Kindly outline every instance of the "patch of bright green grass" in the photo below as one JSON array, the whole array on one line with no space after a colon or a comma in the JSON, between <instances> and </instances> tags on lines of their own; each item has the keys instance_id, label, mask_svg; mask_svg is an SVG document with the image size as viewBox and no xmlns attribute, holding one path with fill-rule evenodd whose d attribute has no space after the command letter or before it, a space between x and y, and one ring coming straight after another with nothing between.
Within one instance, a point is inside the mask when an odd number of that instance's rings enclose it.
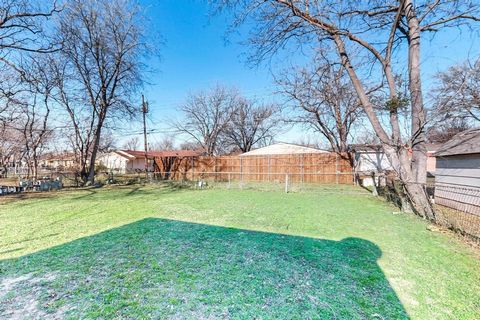
<instances>
[{"instance_id":1,"label":"patch of bright green grass","mask_svg":"<svg viewBox=\"0 0 480 320\"><path fill-rule=\"evenodd\" d=\"M480 262L471 249L448 235L426 231L426 223L413 216L396 213L397 209L351 186L311 188L307 191L287 194L273 191L212 189L204 190L177 189L168 184L144 187L137 186L64 192L47 197L8 202L0 206L0 318L29 314L33 318L141 318L322 319L480 319Z\"/></svg>"}]
</instances>

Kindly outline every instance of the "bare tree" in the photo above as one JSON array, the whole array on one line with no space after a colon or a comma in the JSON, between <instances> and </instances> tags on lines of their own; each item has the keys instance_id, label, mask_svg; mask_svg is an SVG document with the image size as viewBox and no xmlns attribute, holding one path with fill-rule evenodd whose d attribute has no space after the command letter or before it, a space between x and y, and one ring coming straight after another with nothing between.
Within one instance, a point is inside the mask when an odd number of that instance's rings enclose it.
<instances>
[{"instance_id":1,"label":"bare tree","mask_svg":"<svg viewBox=\"0 0 480 320\"><path fill-rule=\"evenodd\" d=\"M56 2L44 5L47 2L37 2L35 5L33 1L25 0L20 0L12 1L4 0L0 2L0 121L6 121L13 120L9 117L12 112L11 107L20 105L15 97L24 90L24 81L25 71L22 65L22 61L25 61L25 56L34 53L46 53L58 50L59 46L48 35L46 23L50 17L59 11Z\"/></svg>"},{"instance_id":2,"label":"bare tree","mask_svg":"<svg viewBox=\"0 0 480 320\"><path fill-rule=\"evenodd\" d=\"M436 143L444 143L451 139L452 137L461 132L467 130L471 128L470 124L467 122L465 118L451 118L443 121L428 129L428 138L429 142Z\"/></svg>"},{"instance_id":3,"label":"bare tree","mask_svg":"<svg viewBox=\"0 0 480 320\"><path fill-rule=\"evenodd\" d=\"M29 85L29 91L32 97L27 105L27 109L25 113L26 119L23 133L25 138L27 152L26 154L30 164L33 177L36 179L38 175L38 166L39 154L46 145L53 137L53 132L49 127L49 118L51 113L53 100L52 96L56 82L51 69L52 63L50 60L51 57L38 55L31 57L31 67L26 75L26 80Z\"/></svg>"},{"instance_id":4,"label":"bare tree","mask_svg":"<svg viewBox=\"0 0 480 320\"><path fill-rule=\"evenodd\" d=\"M21 158L23 147L17 131L12 125L8 125L4 122L0 124L0 165L1 169L0 172L0 176L6 177L8 173L8 169L11 162Z\"/></svg>"},{"instance_id":5,"label":"bare tree","mask_svg":"<svg viewBox=\"0 0 480 320\"><path fill-rule=\"evenodd\" d=\"M52 131L48 126L48 121L51 110L52 99L51 97L54 84L48 65L47 56L37 54L29 57L25 57L26 61L19 66L22 70L22 80L19 84L18 89L14 98L9 99L9 103L12 107L10 111L14 110L13 115L8 122L4 123L3 126L9 128L9 131L4 131L7 135L13 131L16 141L21 147L17 148L16 158L24 161L27 167L27 177L32 177L37 178L38 170L38 162L41 151L45 148L47 143L53 135ZM9 139L8 135L2 139Z\"/></svg>"},{"instance_id":6,"label":"bare tree","mask_svg":"<svg viewBox=\"0 0 480 320\"><path fill-rule=\"evenodd\" d=\"M103 1L85 0L72 0L65 6L58 24L58 33L63 45L58 58L59 63L56 67L59 93L58 100L66 111L74 131L71 140L80 165L80 175L83 182L93 183L95 162L102 138L102 130L108 120L116 116L130 117L137 111L132 101L142 83L142 59L148 48L143 40L142 22L139 7L131 1L125 0Z\"/></svg>"},{"instance_id":7,"label":"bare tree","mask_svg":"<svg viewBox=\"0 0 480 320\"><path fill-rule=\"evenodd\" d=\"M177 157L173 156L164 156L160 158L160 162L162 167L161 169L164 173L162 178L168 180L170 177L172 172L176 171L181 162L181 159L179 162ZM161 151L170 151L175 149L174 138L170 136L166 135L161 138L161 140L154 144L154 150Z\"/></svg>"},{"instance_id":8,"label":"bare tree","mask_svg":"<svg viewBox=\"0 0 480 320\"><path fill-rule=\"evenodd\" d=\"M18 66L19 58L18 53L46 53L58 50L58 45L48 37L44 23L55 13L60 12L55 0L48 8L41 8L42 1L34 5L34 1L24 0L2 0L0 3L0 67L7 66L22 72L22 69Z\"/></svg>"},{"instance_id":9,"label":"bare tree","mask_svg":"<svg viewBox=\"0 0 480 320\"><path fill-rule=\"evenodd\" d=\"M282 92L293 105L294 117L290 119L291 122L303 124L324 136L333 151L350 160L348 149L348 140L354 123L362 115L362 109L356 93L350 81L346 77L343 67L336 68L331 64L315 59L314 68L296 68L287 71L277 78L277 82L282 88Z\"/></svg>"},{"instance_id":10,"label":"bare tree","mask_svg":"<svg viewBox=\"0 0 480 320\"><path fill-rule=\"evenodd\" d=\"M404 0L343 1L337 0L316 1L302 0L253 0L249 1L233 0L219 0L220 6L232 6L239 9L235 26L253 17L258 23L252 32L251 43L256 47L255 56L260 60L286 46L290 40L296 40L299 45L309 44L320 48L327 52L329 48L336 61L342 65L351 80L363 109L381 143L385 152L403 184L409 201L415 211L423 217L433 220L435 216L425 190L427 161L425 127L426 123L426 115L423 101L420 56L421 39L424 32L436 32L443 28L461 25L480 20L478 16L480 4L473 0L453 0L449 1L427 0L420 1ZM395 67L399 75L404 69L408 73L409 93L409 103L411 123L408 137L402 135L398 112L403 102L397 91L395 83ZM386 106L375 106L368 94L368 87L374 77L380 85L385 83L389 99ZM377 111L386 109L389 113L389 126L383 126ZM400 51L408 58L408 63L393 60ZM411 159L408 150L412 150Z\"/></svg>"},{"instance_id":11,"label":"bare tree","mask_svg":"<svg viewBox=\"0 0 480 320\"><path fill-rule=\"evenodd\" d=\"M47 143L49 139L52 135L52 131L47 126L49 114L49 109L46 110L46 114L41 114L38 109L40 109L37 97L33 97L33 100L31 104L26 104L24 109L23 116L20 120L22 124L21 135L24 149L23 150L23 158L24 158L28 168L27 177L32 177L36 179L38 175L38 159L43 146Z\"/></svg>"},{"instance_id":12,"label":"bare tree","mask_svg":"<svg viewBox=\"0 0 480 320\"><path fill-rule=\"evenodd\" d=\"M184 141L186 142L182 142L179 146L179 150L193 150L198 151L203 149L201 144L197 141Z\"/></svg>"},{"instance_id":13,"label":"bare tree","mask_svg":"<svg viewBox=\"0 0 480 320\"><path fill-rule=\"evenodd\" d=\"M99 154L100 153L105 153L113 151L117 149L117 141L113 134L112 130L109 128L105 128L103 131L98 149Z\"/></svg>"},{"instance_id":14,"label":"bare tree","mask_svg":"<svg viewBox=\"0 0 480 320\"><path fill-rule=\"evenodd\" d=\"M306 147L320 149L326 149L329 147L325 145L324 141L320 140L317 136L313 137L310 135L306 135L308 136L303 136L296 140L292 142L294 144Z\"/></svg>"},{"instance_id":15,"label":"bare tree","mask_svg":"<svg viewBox=\"0 0 480 320\"><path fill-rule=\"evenodd\" d=\"M380 142L380 141L374 132L368 130L356 134L354 141L355 144L378 145L382 144Z\"/></svg>"},{"instance_id":16,"label":"bare tree","mask_svg":"<svg viewBox=\"0 0 480 320\"><path fill-rule=\"evenodd\" d=\"M168 150L174 150L175 148L175 139L171 136L166 135L168 136L162 136L161 140L154 144L153 150L157 150L161 151Z\"/></svg>"},{"instance_id":17,"label":"bare tree","mask_svg":"<svg viewBox=\"0 0 480 320\"><path fill-rule=\"evenodd\" d=\"M140 139L136 136L134 136L126 141L123 145L123 148L127 150L135 150L133 151L139 150L140 146Z\"/></svg>"},{"instance_id":18,"label":"bare tree","mask_svg":"<svg viewBox=\"0 0 480 320\"><path fill-rule=\"evenodd\" d=\"M184 121L178 122L174 125L177 131L189 136L198 142L207 155L211 156L217 154L221 148L220 144L222 136L227 128L238 101L236 91L232 89L228 89L218 86L216 86L208 92L200 92L189 96L186 103L180 107L180 111L184 114Z\"/></svg>"},{"instance_id":19,"label":"bare tree","mask_svg":"<svg viewBox=\"0 0 480 320\"><path fill-rule=\"evenodd\" d=\"M270 139L277 133L279 126L279 110L276 105L262 104L239 97L231 118L225 130L224 137L226 146L232 147L243 152L247 152L251 150L253 146L263 141Z\"/></svg>"},{"instance_id":20,"label":"bare tree","mask_svg":"<svg viewBox=\"0 0 480 320\"><path fill-rule=\"evenodd\" d=\"M458 118L476 121L478 125L480 122L480 59L477 59L475 62L469 61L450 67L446 72L441 72L437 75L438 83L434 91L434 100L433 111L442 123L445 119L452 118Z\"/></svg>"}]
</instances>

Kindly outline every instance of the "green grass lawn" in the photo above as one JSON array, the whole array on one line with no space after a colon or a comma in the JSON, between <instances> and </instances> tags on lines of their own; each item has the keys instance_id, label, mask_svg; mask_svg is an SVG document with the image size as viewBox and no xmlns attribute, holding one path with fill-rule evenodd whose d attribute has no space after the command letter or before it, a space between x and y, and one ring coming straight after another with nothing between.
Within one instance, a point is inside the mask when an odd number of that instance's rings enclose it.
<instances>
[{"instance_id":1,"label":"green grass lawn","mask_svg":"<svg viewBox=\"0 0 480 320\"><path fill-rule=\"evenodd\" d=\"M363 190L348 186L312 188L307 191L287 194L275 191L211 189L203 190L181 189L166 185L142 187L138 186L71 191L18 200L3 200L0 209L0 318L35 319L83 318L124 319L365 319L480 319L480 261L476 252L451 235L426 231L426 223L413 216L399 213L397 209L371 196Z\"/></svg>"}]
</instances>

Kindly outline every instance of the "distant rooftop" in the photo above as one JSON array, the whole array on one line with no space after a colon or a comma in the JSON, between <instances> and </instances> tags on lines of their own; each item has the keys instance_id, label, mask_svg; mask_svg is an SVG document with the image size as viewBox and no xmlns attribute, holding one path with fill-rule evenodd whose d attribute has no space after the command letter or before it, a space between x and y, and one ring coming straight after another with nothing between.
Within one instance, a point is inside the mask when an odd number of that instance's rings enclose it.
<instances>
[{"instance_id":1,"label":"distant rooftop","mask_svg":"<svg viewBox=\"0 0 480 320\"><path fill-rule=\"evenodd\" d=\"M457 134L451 139L439 147L435 155L437 157L450 156L454 155L467 154L473 154L480 153L480 128L476 128L461 132Z\"/></svg>"},{"instance_id":2,"label":"distant rooftop","mask_svg":"<svg viewBox=\"0 0 480 320\"><path fill-rule=\"evenodd\" d=\"M201 152L196 151L192 150L166 150L162 151L147 151L147 158L164 157L185 157L200 156ZM116 153L124 157L132 159L141 159L145 157L145 151L123 150L116 151Z\"/></svg>"},{"instance_id":3,"label":"distant rooftop","mask_svg":"<svg viewBox=\"0 0 480 320\"><path fill-rule=\"evenodd\" d=\"M75 154L72 152L64 152L62 153L48 153L44 155L41 156L40 159L45 160L53 161L62 160L75 160Z\"/></svg>"},{"instance_id":4,"label":"distant rooftop","mask_svg":"<svg viewBox=\"0 0 480 320\"><path fill-rule=\"evenodd\" d=\"M353 144L349 145L349 150L350 150L354 152L383 152L382 146L378 144Z\"/></svg>"},{"instance_id":5,"label":"distant rooftop","mask_svg":"<svg viewBox=\"0 0 480 320\"><path fill-rule=\"evenodd\" d=\"M294 144L286 143L277 143L261 148L259 148L242 154L239 156L250 156L273 155L278 155L299 154L325 153L329 153L329 151L308 147L303 146Z\"/></svg>"},{"instance_id":6,"label":"distant rooftop","mask_svg":"<svg viewBox=\"0 0 480 320\"><path fill-rule=\"evenodd\" d=\"M383 150L382 145L378 144L352 144L349 146L349 150L355 152L368 152L366 153L373 152L383 152ZM426 145L427 153L430 154L434 153L439 147L440 145L432 143L426 143Z\"/></svg>"}]
</instances>

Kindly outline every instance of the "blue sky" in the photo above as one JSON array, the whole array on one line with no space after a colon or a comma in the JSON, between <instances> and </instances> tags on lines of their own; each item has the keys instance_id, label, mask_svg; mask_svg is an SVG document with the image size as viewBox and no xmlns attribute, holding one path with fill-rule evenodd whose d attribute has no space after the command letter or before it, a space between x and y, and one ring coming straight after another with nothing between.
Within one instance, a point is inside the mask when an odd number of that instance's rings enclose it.
<instances>
[{"instance_id":1,"label":"blue sky","mask_svg":"<svg viewBox=\"0 0 480 320\"><path fill-rule=\"evenodd\" d=\"M253 69L246 66L241 54L245 51L245 47L237 43L237 39L225 39L228 22L224 15L220 16L210 17L206 1L178 0L143 1L146 7L146 12L151 21L162 36L164 41L160 48L161 60L152 59L151 66L159 71L149 76L153 85L147 86L145 94L150 103L153 122L150 124L158 128L167 128L170 119L180 117L175 108L184 101L188 93L206 89L218 84L237 87L245 96L263 98L269 100L274 99L271 73L264 67Z\"/></svg>"},{"instance_id":2,"label":"blue sky","mask_svg":"<svg viewBox=\"0 0 480 320\"><path fill-rule=\"evenodd\" d=\"M148 63L157 71L150 75L151 84L145 88L145 96L150 101L152 121L148 124L151 128L168 130L169 119L181 117L174 109L184 101L188 93L210 88L217 83L224 85L237 87L247 97L281 101L281 97L273 95L275 89L269 66L261 66L257 68L249 68L246 64L244 54L248 49L238 42L247 34L230 37L225 41L226 32L230 22L225 14L210 17L207 1L195 0L141 0L150 23L148 27L162 35L164 43L160 46L161 60L153 59ZM427 95L432 75L439 70L443 70L455 62L462 61L468 57L479 55L478 36L470 36L464 32L460 37L455 29L438 35L432 43L427 38L423 39L422 53L423 73ZM305 133L298 128L279 136L277 140L296 141ZM151 135L152 143L159 139L162 135Z\"/></svg>"}]
</instances>

